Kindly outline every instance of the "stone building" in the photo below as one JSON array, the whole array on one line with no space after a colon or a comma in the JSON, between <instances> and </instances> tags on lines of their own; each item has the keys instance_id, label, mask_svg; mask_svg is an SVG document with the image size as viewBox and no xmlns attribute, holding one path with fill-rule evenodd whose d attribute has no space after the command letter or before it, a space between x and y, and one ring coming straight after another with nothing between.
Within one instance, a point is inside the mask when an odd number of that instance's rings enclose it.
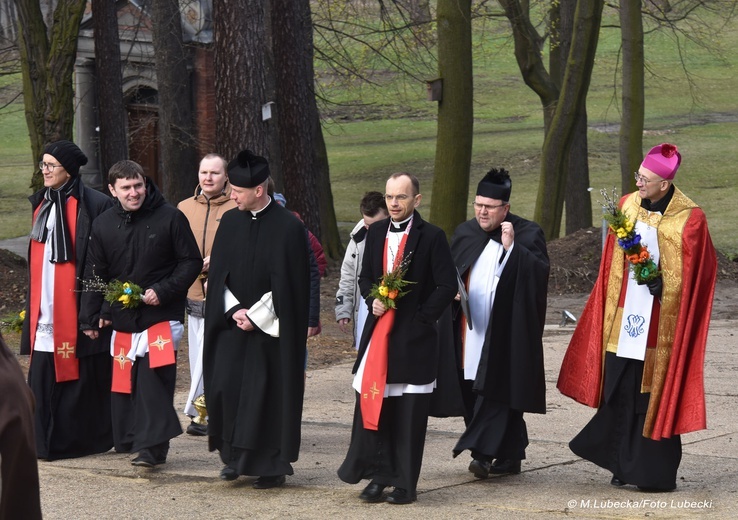
<instances>
[{"instance_id":1,"label":"stone building","mask_svg":"<svg viewBox=\"0 0 738 520\"><path fill-rule=\"evenodd\" d=\"M160 158L158 142L158 94L151 22L146 1L140 0L117 0L117 7L121 57L123 72L122 82L125 107L127 114L129 157L143 166L145 172L159 184ZM182 0L180 4L182 13L183 39L190 49L189 75L181 80L190 82L197 142L200 156L213 151L215 119L215 97L213 71L213 57L212 0ZM92 15L89 6L81 23L75 67L76 141L89 159L89 163L80 170L86 184L98 188L106 185L105 172L100 172L98 143L99 121L104 114L98 114ZM193 164L193 181L196 168Z\"/></svg>"}]
</instances>

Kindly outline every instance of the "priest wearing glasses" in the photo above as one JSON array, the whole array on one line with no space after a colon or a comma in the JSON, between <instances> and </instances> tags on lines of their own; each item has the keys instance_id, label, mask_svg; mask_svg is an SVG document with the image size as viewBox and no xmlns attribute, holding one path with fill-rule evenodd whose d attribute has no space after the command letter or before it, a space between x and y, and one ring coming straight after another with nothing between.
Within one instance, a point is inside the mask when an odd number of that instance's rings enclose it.
<instances>
[{"instance_id":1,"label":"priest wearing glasses","mask_svg":"<svg viewBox=\"0 0 738 520\"><path fill-rule=\"evenodd\" d=\"M355 484L366 478L371 480L359 496L363 501L408 504L416 500L430 406L439 363L439 348L436 322L456 295L456 277L446 236L441 229L423 220L416 210L422 200L417 177L407 173L395 173L387 180L385 197L390 218L372 224L368 229L364 257L358 284L370 313L363 330L357 360L353 369L356 401L350 445L345 459L337 474L344 482ZM402 278L409 283L403 289L408 293L393 300L397 309L371 294L385 274L398 269L406 269ZM384 489L394 488L385 496Z\"/></svg>"}]
</instances>

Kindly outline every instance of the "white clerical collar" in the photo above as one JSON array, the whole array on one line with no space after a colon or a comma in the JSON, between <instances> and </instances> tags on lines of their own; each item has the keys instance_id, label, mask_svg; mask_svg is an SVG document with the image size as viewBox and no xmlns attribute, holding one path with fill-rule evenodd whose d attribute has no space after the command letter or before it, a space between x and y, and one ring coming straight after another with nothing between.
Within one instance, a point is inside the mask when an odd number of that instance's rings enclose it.
<instances>
[{"instance_id":1,"label":"white clerical collar","mask_svg":"<svg viewBox=\"0 0 738 520\"><path fill-rule=\"evenodd\" d=\"M252 210L251 212L254 217L256 216L263 211L268 207L272 200L268 195L268 199L266 205L260 209L255 211Z\"/></svg>"},{"instance_id":2,"label":"white clerical collar","mask_svg":"<svg viewBox=\"0 0 738 520\"><path fill-rule=\"evenodd\" d=\"M398 222L396 222L393 220L390 221L392 226L396 228L400 228L404 225L408 223L413 217L412 213L408 218L402 221Z\"/></svg>"}]
</instances>

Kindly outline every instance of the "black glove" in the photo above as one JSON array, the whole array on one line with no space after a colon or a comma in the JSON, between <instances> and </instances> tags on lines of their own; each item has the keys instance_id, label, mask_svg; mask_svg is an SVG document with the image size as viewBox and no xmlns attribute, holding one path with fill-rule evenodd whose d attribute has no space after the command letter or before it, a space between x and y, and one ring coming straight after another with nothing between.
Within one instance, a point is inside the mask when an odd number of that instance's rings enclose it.
<instances>
[{"instance_id":1,"label":"black glove","mask_svg":"<svg viewBox=\"0 0 738 520\"><path fill-rule=\"evenodd\" d=\"M647 287L648 286L650 294L655 297L660 298L662 294L663 288L663 281L661 276L659 276L646 282Z\"/></svg>"}]
</instances>

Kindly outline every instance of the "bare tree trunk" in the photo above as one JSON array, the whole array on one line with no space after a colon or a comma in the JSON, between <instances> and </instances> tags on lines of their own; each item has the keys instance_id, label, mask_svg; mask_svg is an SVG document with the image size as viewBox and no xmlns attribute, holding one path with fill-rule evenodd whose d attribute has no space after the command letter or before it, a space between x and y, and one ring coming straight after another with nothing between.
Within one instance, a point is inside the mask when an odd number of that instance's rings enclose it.
<instances>
[{"instance_id":1,"label":"bare tree trunk","mask_svg":"<svg viewBox=\"0 0 738 520\"><path fill-rule=\"evenodd\" d=\"M562 174L572 142L572 138L578 119L585 107L587 91L589 86L597 45L604 0L579 0L576 10L571 47L559 101L543 146L541 175L535 213L535 219L543 228L546 238L550 240L559 237L566 184L566 175Z\"/></svg>"},{"instance_id":2,"label":"bare tree trunk","mask_svg":"<svg viewBox=\"0 0 738 520\"><path fill-rule=\"evenodd\" d=\"M263 0L264 18L264 32L265 36L263 48L264 60L265 103L270 103L271 118L264 121L268 142L268 154L271 178L274 182L276 191L285 192L285 181L282 163L282 149L280 133L282 120L280 116L281 106L275 103L278 97L277 89L274 50L274 37L273 30L274 18L272 14L273 10L273 0Z\"/></svg>"},{"instance_id":3,"label":"bare tree trunk","mask_svg":"<svg viewBox=\"0 0 738 520\"><path fill-rule=\"evenodd\" d=\"M78 30L87 0L59 0L55 10L49 38L43 14L37 1L15 0L18 17L18 30L26 119L31 143L32 165L36 164L46 143L60 139L72 139L74 112L72 77L76 55ZM36 190L43 186L42 175L34 168L30 186Z\"/></svg>"},{"instance_id":4,"label":"bare tree trunk","mask_svg":"<svg viewBox=\"0 0 738 520\"><path fill-rule=\"evenodd\" d=\"M466 220L471 158L473 138L473 77L471 43L471 0L439 0L437 10L438 52L439 74L443 81L442 96L438 109L438 125L430 219L446 232L447 237L451 237L456 227Z\"/></svg>"},{"instance_id":5,"label":"bare tree trunk","mask_svg":"<svg viewBox=\"0 0 738 520\"><path fill-rule=\"evenodd\" d=\"M565 174L567 178L565 202L566 214L565 234L569 234L592 225L592 219L591 198L589 188L588 150L586 102L578 114L572 138L572 144L566 159ZM570 51L576 5L576 0L562 0L557 2L559 17L559 68L560 74L556 81L561 89L567 59ZM555 70L552 64L551 71Z\"/></svg>"},{"instance_id":6,"label":"bare tree trunk","mask_svg":"<svg viewBox=\"0 0 738 520\"><path fill-rule=\"evenodd\" d=\"M74 111L74 102L73 75L76 56L79 27L87 0L59 0L54 13L51 34L50 49L53 53L49 55L48 67L45 120L45 131L47 140L52 141L60 139L71 139L73 135Z\"/></svg>"},{"instance_id":7,"label":"bare tree trunk","mask_svg":"<svg viewBox=\"0 0 738 520\"><path fill-rule=\"evenodd\" d=\"M644 81L644 49L641 0L620 0L620 16L622 55L622 117L619 137L620 139L621 193L628 193L634 190L635 184L633 173L638 170L643 156L643 135L645 106Z\"/></svg>"},{"instance_id":8,"label":"bare tree trunk","mask_svg":"<svg viewBox=\"0 0 738 520\"><path fill-rule=\"evenodd\" d=\"M16 13L15 5L12 0L3 0L0 4L0 38L5 39L4 46L8 46L17 41L18 35L16 23L17 16Z\"/></svg>"},{"instance_id":9,"label":"bare tree trunk","mask_svg":"<svg viewBox=\"0 0 738 520\"><path fill-rule=\"evenodd\" d=\"M261 117L262 106L266 101L265 66L264 0L213 0L213 13L215 44L216 138L221 154L229 160L245 147L258 154L269 158L268 133Z\"/></svg>"},{"instance_id":10,"label":"bare tree trunk","mask_svg":"<svg viewBox=\"0 0 738 520\"><path fill-rule=\"evenodd\" d=\"M407 12L410 22L418 25L427 23L432 20L430 5L430 0L393 0Z\"/></svg>"},{"instance_id":11,"label":"bare tree trunk","mask_svg":"<svg viewBox=\"0 0 738 520\"><path fill-rule=\"evenodd\" d=\"M116 162L128 158L126 113L123 101L121 64L116 4L107 0L92 0L95 49L95 59L97 86L97 104L99 131L100 170L105 178L110 167Z\"/></svg>"},{"instance_id":12,"label":"bare tree trunk","mask_svg":"<svg viewBox=\"0 0 738 520\"><path fill-rule=\"evenodd\" d=\"M312 138L314 161L314 166L317 183L319 206L320 232L320 238L325 255L336 260L343 258L344 251L338 229L331 187L328 155L323 135L319 111L315 94L314 48L312 20L309 0L301 0L298 5L298 10L303 24L307 24L303 30L307 39L305 44L309 52L306 60L307 74L305 79L310 88L308 103L309 116L312 122Z\"/></svg>"},{"instance_id":13,"label":"bare tree trunk","mask_svg":"<svg viewBox=\"0 0 738 520\"><path fill-rule=\"evenodd\" d=\"M541 50L544 42L543 38L538 34L530 19L528 9L528 3L517 0L498 0L511 24L515 48L515 54L518 65L525 83L538 95L542 105L544 120L544 135L548 132L559 97L559 88L546 70L542 58Z\"/></svg>"},{"instance_id":14,"label":"bare tree trunk","mask_svg":"<svg viewBox=\"0 0 738 520\"><path fill-rule=\"evenodd\" d=\"M298 212L307 226L317 237L321 238L320 212L313 135L313 126L316 112L313 85L311 22L308 0L271 0L272 40L274 61L280 65L274 68L279 114L279 130L282 166L285 185L285 192L290 208Z\"/></svg>"},{"instance_id":15,"label":"bare tree trunk","mask_svg":"<svg viewBox=\"0 0 738 520\"><path fill-rule=\"evenodd\" d=\"M197 159L197 150L195 146L191 80L187 65L188 61L188 51L183 42L181 18L178 0L152 0L153 43L156 56L156 65L159 105L159 135L161 158L161 192L170 203L175 204L191 195L193 187L196 183Z\"/></svg>"},{"instance_id":16,"label":"bare tree trunk","mask_svg":"<svg viewBox=\"0 0 738 520\"><path fill-rule=\"evenodd\" d=\"M339 235L330 181L328 156L319 115L316 109L313 128L313 140L315 148L316 167L318 175L318 184L320 205L321 241L325 255L338 261L343 258L344 248Z\"/></svg>"}]
</instances>

